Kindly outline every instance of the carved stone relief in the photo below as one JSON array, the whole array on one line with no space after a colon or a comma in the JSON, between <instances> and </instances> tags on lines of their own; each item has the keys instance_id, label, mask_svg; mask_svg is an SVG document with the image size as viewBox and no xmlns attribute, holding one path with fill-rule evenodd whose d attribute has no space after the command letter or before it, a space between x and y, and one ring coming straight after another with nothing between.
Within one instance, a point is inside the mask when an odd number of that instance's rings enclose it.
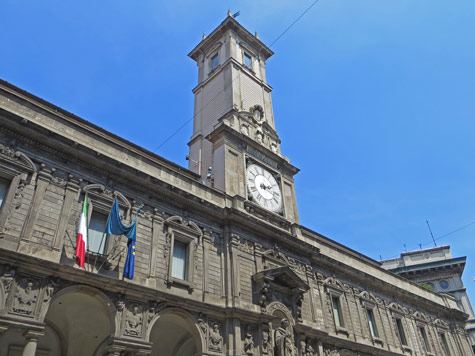
<instances>
[{"instance_id":1,"label":"carved stone relief","mask_svg":"<svg viewBox=\"0 0 475 356\"><path fill-rule=\"evenodd\" d=\"M336 349L324 348L324 355L327 356L340 356L340 352L337 350Z\"/></svg>"},{"instance_id":2,"label":"carved stone relief","mask_svg":"<svg viewBox=\"0 0 475 356\"><path fill-rule=\"evenodd\" d=\"M198 325L202 331L204 335L207 335L208 323L207 325L206 317L201 311L198 315L197 321Z\"/></svg>"},{"instance_id":3,"label":"carved stone relief","mask_svg":"<svg viewBox=\"0 0 475 356\"><path fill-rule=\"evenodd\" d=\"M12 209L16 209L20 208L21 204L23 200L24 194L23 195L24 187L25 189L27 183L26 180L22 179L21 179L15 192L12 202Z\"/></svg>"},{"instance_id":4,"label":"carved stone relief","mask_svg":"<svg viewBox=\"0 0 475 356\"><path fill-rule=\"evenodd\" d=\"M293 336L292 329L287 318L281 319L281 325L275 330L274 335L275 333L274 340L274 356L295 356L295 351L293 343Z\"/></svg>"},{"instance_id":5,"label":"carved stone relief","mask_svg":"<svg viewBox=\"0 0 475 356\"><path fill-rule=\"evenodd\" d=\"M142 307L138 304L131 304L127 311L126 321L125 319L124 335L135 337L141 337L142 335L143 316Z\"/></svg>"},{"instance_id":6,"label":"carved stone relief","mask_svg":"<svg viewBox=\"0 0 475 356\"><path fill-rule=\"evenodd\" d=\"M219 323L216 321L212 321L211 323L210 321L209 337L209 341L208 346L209 350L213 351L217 351L221 352L223 349L223 338L221 334L220 327Z\"/></svg>"},{"instance_id":7,"label":"carved stone relief","mask_svg":"<svg viewBox=\"0 0 475 356\"><path fill-rule=\"evenodd\" d=\"M38 296L38 282L28 278L22 278L17 285L16 291L13 304L11 311L12 313L27 316L32 316L37 302Z\"/></svg>"},{"instance_id":8,"label":"carved stone relief","mask_svg":"<svg viewBox=\"0 0 475 356\"><path fill-rule=\"evenodd\" d=\"M119 330L121 329L121 322L124 312L125 306L125 302L122 295L119 295L116 300L115 303L116 310L115 321L116 329Z\"/></svg>"},{"instance_id":9,"label":"carved stone relief","mask_svg":"<svg viewBox=\"0 0 475 356\"><path fill-rule=\"evenodd\" d=\"M15 274L15 269L9 265L5 265L1 268L0 273L0 281L3 285L4 291L6 295L6 297L9 293L14 280Z\"/></svg>"},{"instance_id":10,"label":"carved stone relief","mask_svg":"<svg viewBox=\"0 0 475 356\"><path fill-rule=\"evenodd\" d=\"M252 356L254 353L254 343L252 330L250 325L247 325L245 339L244 337L243 347L244 353L250 356Z\"/></svg>"},{"instance_id":11,"label":"carved stone relief","mask_svg":"<svg viewBox=\"0 0 475 356\"><path fill-rule=\"evenodd\" d=\"M269 291L269 287L270 287L269 283L265 282L259 291L260 298L259 296L259 305L264 308L265 308L270 300Z\"/></svg>"},{"instance_id":12,"label":"carved stone relief","mask_svg":"<svg viewBox=\"0 0 475 356\"><path fill-rule=\"evenodd\" d=\"M267 324L262 324L261 346L262 354L268 355L270 347L271 343L269 328L269 325Z\"/></svg>"},{"instance_id":13,"label":"carved stone relief","mask_svg":"<svg viewBox=\"0 0 475 356\"><path fill-rule=\"evenodd\" d=\"M303 293L301 293L297 295L295 304L296 306L296 316L297 320L302 321L302 308L304 296Z\"/></svg>"},{"instance_id":14,"label":"carved stone relief","mask_svg":"<svg viewBox=\"0 0 475 356\"><path fill-rule=\"evenodd\" d=\"M312 341L308 339L306 341L305 356L315 356L315 350L313 346L312 345Z\"/></svg>"}]
</instances>

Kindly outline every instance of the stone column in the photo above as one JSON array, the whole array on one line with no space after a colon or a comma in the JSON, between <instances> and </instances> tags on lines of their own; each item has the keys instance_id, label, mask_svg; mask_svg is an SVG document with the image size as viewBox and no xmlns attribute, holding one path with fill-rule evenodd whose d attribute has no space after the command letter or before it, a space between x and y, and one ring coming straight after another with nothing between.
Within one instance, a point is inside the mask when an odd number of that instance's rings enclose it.
<instances>
[{"instance_id":1,"label":"stone column","mask_svg":"<svg viewBox=\"0 0 475 356\"><path fill-rule=\"evenodd\" d=\"M22 356L35 356L36 352L37 345L39 337L43 336L45 334L40 332L34 331L27 331L25 335L27 342L25 346L23 351Z\"/></svg>"}]
</instances>

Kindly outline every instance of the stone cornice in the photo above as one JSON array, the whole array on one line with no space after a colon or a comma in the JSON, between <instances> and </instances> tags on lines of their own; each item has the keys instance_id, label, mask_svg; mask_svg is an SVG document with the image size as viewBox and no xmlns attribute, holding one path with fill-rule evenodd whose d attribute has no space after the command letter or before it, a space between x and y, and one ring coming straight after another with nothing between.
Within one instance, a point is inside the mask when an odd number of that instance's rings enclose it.
<instances>
[{"instance_id":1,"label":"stone cornice","mask_svg":"<svg viewBox=\"0 0 475 356\"><path fill-rule=\"evenodd\" d=\"M73 114L48 102L5 81L0 79L0 91L12 96L19 101L26 102L30 105L32 110L37 110L44 114L53 116L57 121L65 123L68 126L72 125L76 129L106 140L109 144L116 145L123 149L125 149L157 164L165 166L174 171L190 179L195 180L199 179L199 176L193 172L148 150L122 138L98 126ZM30 118L17 114L28 122ZM0 100L0 108L4 108ZM63 132L57 132L59 135L63 135ZM54 128L47 128L54 132Z\"/></svg>"},{"instance_id":2,"label":"stone cornice","mask_svg":"<svg viewBox=\"0 0 475 356\"><path fill-rule=\"evenodd\" d=\"M191 90L194 94L207 84L207 83L215 78L217 74L226 69L231 63L235 67L240 68L241 72L256 82L261 85L270 93L273 89L270 85L253 74L234 58L230 57L221 65L212 72L209 77L202 81L195 87Z\"/></svg>"},{"instance_id":3,"label":"stone cornice","mask_svg":"<svg viewBox=\"0 0 475 356\"><path fill-rule=\"evenodd\" d=\"M212 33L201 41L188 55L192 59L196 60L202 52L206 50L207 47L214 43L217 37L221 37L223 32L227 31L228 29L232 30L236 32L257 49L264 58L266 60L275 53L269 48L255 36L253 35L231 16L228 16Z\"/></svg>"},{"instance_id":4,"label":"stone cornice","mask_svg":"<svg viewBox=\"0 0 475 356\"><path fill-rule=\"evenodd\" d=\"M454 258L442 260L426 262L427 263L416 264L390 269L388 270L391 272L402 275L411 274L417 274L428 273L435 270L458 270L462 275L466 262L466 257L457 257L459 258Z\"/></svg>"},{"instance_id":5,"label":"stone cornice","mask_svg":"<svg viewBox=\"0 0 475 356\"><path fill-rule=\"evenodd\" d=\"M215 130L210 133L206 138L212 142L216 141L223 136L227 134L229 138L234 138L235 142L241 142L251 147L257 151L267 156L277 162L291 177L301 171L284 158L272 152L272 151L261 145L247 136L237 131L231 127L223 123L220 123ZM224 116L228 114L222 115Z\"/></svg>"}]
</instances>

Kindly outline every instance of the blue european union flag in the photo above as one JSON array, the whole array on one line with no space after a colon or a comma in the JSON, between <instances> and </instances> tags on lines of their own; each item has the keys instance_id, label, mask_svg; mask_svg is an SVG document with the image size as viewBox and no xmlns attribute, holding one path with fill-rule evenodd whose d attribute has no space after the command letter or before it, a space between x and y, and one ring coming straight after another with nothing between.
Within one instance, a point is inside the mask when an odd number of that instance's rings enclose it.
<instances>
[{"instance_id":1,"label":"blue european union flag","mask_svg":"<svg viewBox=\"0 0 475 356\"><path fill-rule=\"evenodd\" d=\"M134 222L128 226L123 225L121 220L119 207L117 197L116 197L109 216L106 230L108 234L117 235L123 235L127 236L128 240L127 244L128 248L128 251L125 264L123 273L124 277L129 279L133 279L134 273L135 253L136 245L135 247L136 233L137 217L141 208L138 209L136 215Z\"/></svg>"},{"instance_id":2,"label":"blue european union flag","mask_svg":"<svg viewBox=\"0 0 475 356\"><path fill-rule=\"evenodd\" d=\"M135 254L136 253L135 251L136 247L135 245L135 241L131 239L128 239L128 251L125 264L123 273L124 277L128 278L129 279L133 279L134 275Z\"/></svg>"},{"instance_id":3,"label":"blue european union flag","mask_svg":"<svg viewBox=\"0 0 475 356\"><path fill-rule=\"evenodd\" d=\"M107 233L114 235L126 235L130 239L135 241L136 237L136 226L137 216L140 210L137 211L135 220L131 225L127 226L123 225L121 220L119 207L117 197L116 197L109 215L107 226Z\"/></svg>"}]
</instances>

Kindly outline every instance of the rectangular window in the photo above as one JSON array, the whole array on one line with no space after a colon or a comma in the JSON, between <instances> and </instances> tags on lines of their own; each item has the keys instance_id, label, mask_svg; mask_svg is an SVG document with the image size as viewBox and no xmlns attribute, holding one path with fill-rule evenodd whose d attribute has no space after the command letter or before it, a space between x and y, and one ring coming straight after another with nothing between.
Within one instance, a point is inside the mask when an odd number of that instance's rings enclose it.
<instances>
[{"instance_id":1,"label":"rectangular window","mask_svg":"<svg viewBox=\"0 0 475 356\"><path fill-rule=\"evenodd\" d=\"M211 71L215 70L218 66L219 62L219 59L218 54L215 54L211 59Z\"/></svg>"},{"instance_id":2,"label":"rectangular window","mask_svg":"<svg viewBox=\"0 0 475 356\"><path fill-rule=\"evenodd\" d=\"M335 321L335 325L338 327L344 327L343 320L341 312L341 309L339 297L333 296L332 297L332 306L334 319Z\"/></svg>"},{"instance_id":3,"label":"rectangular window","mask_svg":"<svg viewBox=\"0 0 475 356\"><path fill-rule=\"evenodd\" d=\"M187 244L176 239L174 241L172 260L172 271L171 276L178 279L185 280L186 276L187 248Z\"/></svg>"},{"instance_id":4,"label":"rectangular window","mask_svg":"<svg viewBox=\"0 0 475 356\"><path fill-rule=\"evenodd\" d=\"M374 314L372 309L366 309L368 319L369 327L372 337L378 337L378 333L375 321Z\"/></svg>"},{"instance_id":5,"label":"rectangular window","mask_svg":"<svg viewBox=\"0 0 475 356\"><path fill-rule=\"evenodd\" d=\"M429 344L428 341L426 332L424 327L421 327L419 328L420 332L423 342L424 349L426 352L430 352Z\"/></svg>"},{"instance_id":6,"label":"rectangular window","mask_svg":"<svg viewBox=\"0 0 475 356\"><path fill-rule=\"evenodd\" d=\"M97 211L93 211L89 222L88 231L88 244L87 248L89 252L104 254L106 243L107 238L107 234L105 233L108 216Z\"/></svg>"},{"instance_id":7,"label":"rectangular window","mask_svg":"<svg viewBox=\"0 0 475 356\"><path fill-rule=\"evenodd\" d=\"M0 177L0 208L2 206L7 194L10 183L11 182L7 179Z\"/></svg>"},{"instance_id":8,"label":"rectangular window","mask_svg":"<svg viewBox=\"0 0 475 356\"><path fill-rule=\"evenodd\" d=\"M401 319L396 319L396 323L397 329L398 337L402 345L406 345L407 347L407 342L402 323Z\"/></svg>"},{"instance_id":9,"label":"rectangular window","mask_svg":"<svg viewBox=\"0 0 475 356\"><path fill-rule=\"evenodd\" d=\"M451 355L448 344L445 334L441 333L439 333L439 337L441 342L441 344L446 356L451 356Z\"/></svg>"},{"instance_id":10,"label":"rectangular window","mask_svg":"<svg viewBox=\"0 0 475 356\"><path fill-rule=\"evenodd\" d=\"M251 57L247 54L245 52L244 57L244 63L248 68L252 69L252 64Z\"/></svg>"}]
</instances>

